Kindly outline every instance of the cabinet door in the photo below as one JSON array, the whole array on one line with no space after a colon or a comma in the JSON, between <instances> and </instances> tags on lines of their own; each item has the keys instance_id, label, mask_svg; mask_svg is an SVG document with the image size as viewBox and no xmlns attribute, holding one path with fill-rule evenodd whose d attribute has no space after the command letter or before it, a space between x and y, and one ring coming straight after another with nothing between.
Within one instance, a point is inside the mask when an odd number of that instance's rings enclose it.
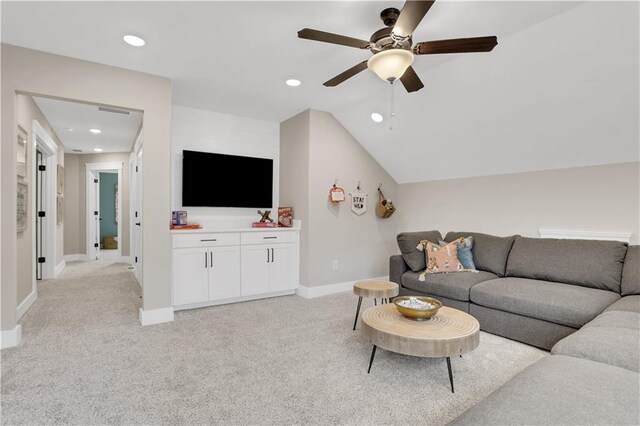
<instances>
[{"instance_id":1,"label":"cabinet door","mask_svg":"<svg viewBox=\"0 0 640 426\"><path fill-rule=\"evenodd\" d=\"M221 247L209 248L210 263L209 272L209 300L219 300L234 297L238 297L241 295L240 288L240 248L237 246Z\"/></svg>"},{"instance_id":2,"label":"cabinet door","mask_svg":"<svg viewBox=\"0 0 640 426\"><path fill-rule=\"evenodd\" d=\"M241 296L261 294L269 292L269 269L271 252L268 245L256 245L252 246L243 246L241 249Z\"/></svg>"},{"instance_id":3,"label":"cabinet door","mask_svg":"<svg viewBox=\"0 0 640 426\"><path fill-rule=\"evenodd\" d=\"M295 244L278 244L272 246L272 257L270 265L270 291L278 291L294 289L297 287L297 283L295 279Z\"/></svg>"},{"instance_id":4,"label":"cabinet door","mask_svg":"<svg viewBox=\"0 0 640 426\"><path fill-rule=\"evenodd\" d=\"M173 249L173 305L181 305L208 301L208 254L206 249L202 248Z\"/></svg>"}]
</instances>

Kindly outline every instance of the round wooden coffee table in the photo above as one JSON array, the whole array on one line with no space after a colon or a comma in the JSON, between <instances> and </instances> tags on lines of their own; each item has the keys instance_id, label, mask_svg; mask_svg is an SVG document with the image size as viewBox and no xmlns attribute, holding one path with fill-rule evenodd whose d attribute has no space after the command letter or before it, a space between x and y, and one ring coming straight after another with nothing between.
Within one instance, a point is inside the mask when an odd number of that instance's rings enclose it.
<instances>
[{"instance_id":1,"label":"round wooden coffee table","mask_svg":"<svg viewBox=\"0 0 640 426\"><path fill-rule=\"evenodd\" d=\"M374 297L374 304L377 305L376 299L380 298L382 304L389 301L389 298L396 297L399 293L399 285L393 282L381 280L365 280L356 282L353 287L353 291L355 295L359 296L353 330L355 330L363 297Z\"/></svg>"},{"instance_id":2,"label":"round wooden coffee table","mask_svg":"<svg viewBox=\"0 0 640 426\"><path fill-rule=\"evenodd\" d=\"M460 356L473 350L479 345L479 322L472 316L459 310L447 307L440 308L436 315L425 321L417 321L404 317L399 313L394 304L386 304L367 309L362 316L362 328L364 333L373 345L368 372L370 372L377 347L390 351L402 354L420 357L446 358L452 393L454 392L453 379L450 357L455 356Z\"/></svg>"}]
</instances>

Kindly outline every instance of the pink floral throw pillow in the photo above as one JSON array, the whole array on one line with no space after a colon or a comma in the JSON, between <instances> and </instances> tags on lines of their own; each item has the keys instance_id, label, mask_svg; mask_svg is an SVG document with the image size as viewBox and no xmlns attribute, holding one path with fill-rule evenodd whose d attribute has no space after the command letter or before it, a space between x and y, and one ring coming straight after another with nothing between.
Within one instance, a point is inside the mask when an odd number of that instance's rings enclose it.
<instances>
[{"instance_id":1,"label":"pink floral throw pillow","mask_svg":"<svg viewBox=\"0 0 640 426\"><path fill-rule=\"evenodd\" d=\"M457 255L457 250L458 240L442 246L426 241L421 241L417 248L426 252L426 273L443 273L464 271L464 267L459 261Z\"/></svg>"}]
</instances>

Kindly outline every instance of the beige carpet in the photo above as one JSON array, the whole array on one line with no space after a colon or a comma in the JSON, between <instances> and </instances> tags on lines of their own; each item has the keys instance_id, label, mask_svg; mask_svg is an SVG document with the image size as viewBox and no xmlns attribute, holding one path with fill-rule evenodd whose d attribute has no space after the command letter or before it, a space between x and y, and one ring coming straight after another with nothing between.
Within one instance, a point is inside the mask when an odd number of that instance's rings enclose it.
<instances>
[{"instance_id":1,"label":"beige carpet","mask_svg":"<svg viewBox=\"0 0 640 426\"><path fill-rule=\"evenodd\" d=\"M1 363L2 424L442 424L452 419L527 366L548 355L543 351L482 332L480 348L462 358L452 359L456 393L450 392L445 360L409 357L378 350L371 374L366 373L371 347L358 331L351 330L357 298L349 293L308 300L294 296L180 312L173 323L141 327L137 320L140 290L126 264L70 263L59 279L43 282L38 287L39 299L22 320L23 341L19 347L2 351Z\"/></svg>"}]
</instances>

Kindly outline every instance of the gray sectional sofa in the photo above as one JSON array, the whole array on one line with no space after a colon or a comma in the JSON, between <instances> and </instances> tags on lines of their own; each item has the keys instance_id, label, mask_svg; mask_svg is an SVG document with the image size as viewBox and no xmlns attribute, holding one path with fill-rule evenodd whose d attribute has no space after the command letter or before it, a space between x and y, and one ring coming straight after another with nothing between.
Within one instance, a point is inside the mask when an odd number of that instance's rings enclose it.
<instances>
[{"instance_id":1,"label":"gray sectional sofa","mask_svg":"<svg viewBox=\"0 0 640 426\"><path fill-rule=\"evenodd\" d=\"M482 330L552 351L551 355L521 372L499 389L455 420L451 424L640 424L640 247L612 241L566 240L527 238L519 236L500 237L470 232L450 232L443 239L448 242L469 234L474 237L473 259L479 272L461 272L446 274L427 274L422 282L419 275L425 270L424 253L414 249L420 240L426 239L435 243L442 238L438 231L401 233L397 238L401 254L390 258L390 280L400 284L400 294L428 295L439 299L446 305L466 311L478 319Z\"/></svg>"}]
</instances>

